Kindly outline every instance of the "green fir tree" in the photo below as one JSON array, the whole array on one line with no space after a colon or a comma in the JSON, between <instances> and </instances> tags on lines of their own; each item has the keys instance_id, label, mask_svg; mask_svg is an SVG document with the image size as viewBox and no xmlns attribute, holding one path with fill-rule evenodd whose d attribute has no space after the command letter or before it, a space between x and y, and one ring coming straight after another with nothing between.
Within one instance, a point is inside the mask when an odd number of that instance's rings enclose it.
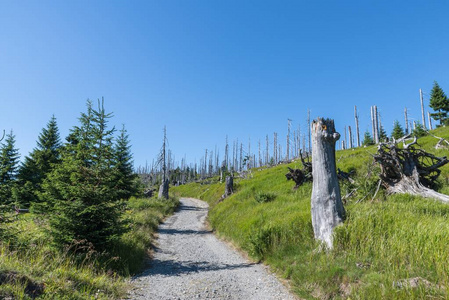
<instances>
[{"instance_id":1,"label":"green fir tree","mask_svg":"<svg viewBox=\"0 0 449 300\"><path fill-rule=\"evenodd\" d=\"M117 139L114 147L115 159L115 163L114 167L116 184L117 191L118 189L119 198L124 199L129 199L131 196L136 195L139 190L139 183L137 174L134 173L133 168L133 161L130 144L129 137L125 128L125 126L123 126Z\"/></svg>"},{"instance_id":2,"label":"green fir tree","mask_svg":"<svg viewBox=\"0 0 449 300\"><path fill-rule=\"evenodd\" d=\"M405 134L403 129L399 122L400 121L395 120L394 122L393 129L391 134L391 138L398 139L402 138Z\"/></svg>"},{"instance_id":3,"label":"green fir tree","mask_svg":"<svg viewBox=\"0 0 449 300\"><path fill-rule=\"evenodd\" d=\"M15 148L15 137L12 131L6 135L6 139L4 141L1 145L0 152L0 204L7 204L13 202L12 193L15 188L16 184L17 174L19 158L19 154L18 149Z\"/></svg>"},{"instance_id":4,"label":"green fir tree","mask_svg":"<svg viewBox=\"0 0 449 300\"><path fill-rule=\"evenodd\" d=\"M388 140L388 136L383 126L381 124L379 131L379 138L380 142L387 142Z\"/></svg>"},{"instance_id":5,"label":"green fir tree","mask_svg":"<svg viewBox=\"0 0 449 300\"><path fill-rule=\"evenodd\" d=\"M27 204L40 201L38 196L42 191L42 182L60 160L59 151L61 147L61 142L56 119L53 115L46 127L42 129L37 141L37 146L24 160L20 167L18 175L19 188L15 197Z\"/></svg>"},{"instance_id":6,"label":"green fir tree","mask_svg":"<svg viewBox=\"0 0 449 300\"><path fill-rule=\"evenodd\" d=\"M438 121L440 121L440 126L444 124L448 121L449 104L449 100L442 89L441 88L435 80L434 83L430 96L430 101L429 106L436 112L429 114L433 117L432 118Z\"/></svg>"},{"instance_id":7,"label":"green fir tree","mask_svg":"<svg viewBox=\"0 0 449 300\"><path fill-rule=\"evenodd\" d=\"M423 128L423 125L419 122L417 122L413 131L412 130L412 135L417 137L421 137L427 135L427 131Z\"/></svg>"},{"instance_id":8,"label":"green fir tree","mask_svg":"<svg viewBox=\"0 0 449 300\"><path fill-rule=\"evenodd\" d=\"M364 140L363 138L362 144L363 146L367 146L374 145L374 142L372 137L371 136L371 135L368 130L367 130L364 135Z\"/></svg>"},{"instance_id":9,"label":"green fir tree","mask_svg":"<svg viewBox=\"0 0 449 300\"><path fill-rule=\"evenodd\" d=\"M99 101L98 110L93 109L92 102L87 101L87 113L82 113L80 120L81 125L73 128L66 144L61 151L61 161L48 176L43 185L44 191L43 196L51 202L54 211L50 219L51 231L56 245L62 247L76 243L82 243L101 252L107 251L119 238L122 233L126 231L126 225L122 218L123 205L120 201L120 195L117 190L114 169L113 129L107 129L107 123L112 114L105 114L104 103Z\"/></svg>"}]
</instances>

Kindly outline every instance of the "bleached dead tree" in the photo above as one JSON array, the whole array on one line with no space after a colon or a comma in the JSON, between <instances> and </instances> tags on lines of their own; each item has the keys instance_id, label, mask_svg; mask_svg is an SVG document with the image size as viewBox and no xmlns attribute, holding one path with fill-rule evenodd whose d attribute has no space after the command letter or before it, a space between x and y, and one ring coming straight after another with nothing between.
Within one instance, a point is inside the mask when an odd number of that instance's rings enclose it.
<instances>
[{"instance_id":1,"label":"bleached dead tree","mask_svg":"<svg viewBox=\"0 0 449 300\"><path fill-rule=\"evenodd\" d=\"M408 117L408 113L407 108L404 108L405 125L405 134L409 134L411 132L409 128Z\"/></svg>"},{"instance_id":2,"label":"bleached dead tree","mask_svg":"<svg viewBox=\"0 0 449 300\"><path fill-rule=\"evenodd\" d=\"M339 184L336 170L335 149L336 141L340 138L340 134L335 132L334 121L330 119L323 119L319 118L313 121L312 126L312 165L313 185L311 201L312 222L315 238L325 243L326 246L331 249L333 245L332 236L333 229L345 220L345 210L342 204Z\"/></svg>"},{"instance_id":3,"label":"bleached dead tree","mask_svg":"<svg viewBox=\"0 0 449 300\"><path fill-rule=\"evenodd\" d=\"M349 139L349 143L348 147L351 148L353 148L353 142L352 133L351 126L348 126Z\"/></svg>"},{"instance_id":4,"label":"bleached dead tree","mask_svg":"<svg viewBox=\"0 0 449 300\"><path fill-rule=\"evenodd\" d=\"M168 199L169 197L169 180L166 173L167 171L167 162L166 155L167 151L166 149L167 145L166 126L164 126L164 132L163 145L160 154L158 164L162 164L162 184L161 184L159 189L158 198L163 198Z\"/></svg>"},{"instance_id":5,"label":"bleached dead tree","mask_svg":"<svg viewBox=\"0 0 449 300\"><path fill-rule=\"evenodd\" d=\"M419 89L420 95L420 100L422 116L422 125L424 130L428 130L426 128L425 116L424 107L423 96L422 89Z\"/></svg>"},{"instance_id":6,"label":"bleached dead tree","mask_svg":"<svg viewBox=\"0 0 449 300\"><path fill-rule=\"evenodd\" d=\"M356 129L357 145L357 147L360 147L361 145L360 139L359 124L359 117L357 113L357 108L355 105L354 108L355 121Z\"/></svg>"}]
</instances>

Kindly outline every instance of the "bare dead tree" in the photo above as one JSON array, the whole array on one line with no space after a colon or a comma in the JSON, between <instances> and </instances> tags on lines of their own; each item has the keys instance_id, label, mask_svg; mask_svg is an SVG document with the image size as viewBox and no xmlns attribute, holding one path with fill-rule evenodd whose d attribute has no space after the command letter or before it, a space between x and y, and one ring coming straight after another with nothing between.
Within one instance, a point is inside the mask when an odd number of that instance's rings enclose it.
<instances>
[{"instance_id":1,"label":"bare dead tree","mask_svg":"<svg viewBox=\"0 0 449 300\"><path fill-rule=\"evenodd\" d=\"M278 163L277 150L277 134L278 133L274 132L273 148L273 152L274 162L276 164Z\"/></svg>"},{"instance_id":2,"label":"bare dead tree","mask_svg":"<svg viewBox=\"0 0 449 300\"><path fill-rule=\"evenodd\" d=\"M404 108L405 125L405 134L409 134L411 132L409 127L408 120L408 113L407 108Z\"/></svg>"},{"instance_id":3,"label":"bare dead tree","mask_svg":"<svg viewBox=\"0 0 449 300\"><path fill-rule=\"evenodd\" d=\"M421 108L423 129L425 130L427 129L426 127L425 116L424 107L423 96L422 89L419 89L420 97Z\"/></svg>"},{"instance_id":4,"label":"bare dead tree","mask_svg":"<svg viewBox=\"0 0 449 300\"><path fill-rule=\"evenodd\" d=\"M357 145L357 147L360 147L361 145L360 139L359 124L359 117L357 113L357 108L355 105L354 108L355 121L356 129Z\"/></svg>"},{"instance_id":5,"label":"bare dead tree","mask_svg":"<svg viewBox=\"0 0 449 300\"><path fill-rule=\"evenodd\" d=\"M158 159L157 164L161 166L162 170L162 183L159 189L159 198L163 198L168 199L169 185L169 181L167 177L167 144L168 144L166 132L166 126L164 126L164 135L162 148Z\"/></svg>"},{"instance_id":6,"label":"bare dead tree","mask_svg":"<svg viewBox=\"0 0 449 300\"><path fill-rule=\"evenodd\" d=\"M353 148L353 142L352 135L351 126L348 126L349 138L349 143L348 147L351 148Z\"/></svg>"},{"instance_id":7,"label":"bare dead tree","mask_svg":"<svg viewBox=\"0 0 449 300\"><path fill-rule=\"evenodd\" d=\"M430 112L428 112L428 122L429 130L432 130L433 129L432 124Z\"/></svg>"},{"instance_id":8,"label":"bare dead tree","mask_svg":"<svg viewBox=\"0 0 449 300\"><path fill-rule=\"evenodd\" d=\"M244 170L243 169L243 143L240 143L240 158L239 156L240 163L239 161L240 171Z\"/></svg>"},{"instance_id":9,"label":"bare dead tree","mask_svg":"<svg viewBox=\"0 0 449 300\"><path fill-rule=\"evenodd\" d=\"M265 164L268 165L269 163L269 138L267 134L266 136L266 142L265 157Z\"/></svg>"},{"instance_id":10,"label":"bare dead tree","mask_svg":"<svg viewBox=\"0 0 449 300\"><path fill-rule=\"evenodd\" d=\"M311 150L311 125L310 121L311 123L310 116L310 109L308 109L308 115L307 119L308 129L308 150L309 154Z\"/></svg>"},{"instance_id":11,"label":"bare dead tree","mask_svg":"<svg viewBox=\"0 0 449 300\"><path fill-rule=\"evenodd\" d=\"M378 116L379 118L377 106L376 104L374 107L374 114L375 130L375 143L378 144L379 142L379 123Z\"/></svg>"},{"instance_id":12,"label":"bare dead tree","mask_svg":"<svg viewBox=\"0 0 449 300\"><path fill-rule=\"evenodd\" d=\"M290 139L291 123L291 119L288 119L288 129L287 133L286 148L286 161L289 161L290 157Z\"/></svg>"}]
</instances>

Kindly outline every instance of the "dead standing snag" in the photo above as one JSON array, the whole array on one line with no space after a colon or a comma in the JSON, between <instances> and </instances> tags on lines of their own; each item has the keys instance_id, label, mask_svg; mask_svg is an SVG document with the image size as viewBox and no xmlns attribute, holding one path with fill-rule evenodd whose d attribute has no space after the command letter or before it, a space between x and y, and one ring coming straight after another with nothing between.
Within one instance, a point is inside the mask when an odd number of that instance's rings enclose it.
<instances>
[{"instance_id":1,"label":"dead standing snag","mask_svg":"<svg viewBox=\"0 0 449 300\"><path fill-rule=\"evenodd\" d=\"M330 119L319 119L312 121L312 163L313 185L311 202L312 222L315 238L324 242L328 248L332 249L332 234L333 228L342 223L345 218L345 210L342 203L338 179L336 171L335 152L335 147L336 141L340 138L340 134L335 132L334 121Z\"/></svg>"}]
</instances>

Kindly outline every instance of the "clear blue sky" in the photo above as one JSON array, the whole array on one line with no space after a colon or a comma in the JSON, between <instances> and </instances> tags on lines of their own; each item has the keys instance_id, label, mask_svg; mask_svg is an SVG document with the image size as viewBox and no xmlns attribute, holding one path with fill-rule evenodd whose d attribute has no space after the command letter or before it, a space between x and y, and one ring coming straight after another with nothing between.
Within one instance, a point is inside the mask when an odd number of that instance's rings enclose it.
<instances>
[{"instance_id":1,"label":"clear blue sky","mask_svg":"<svg viewBox=\"0 0 449 300\"><path fill-rule=\"evenodd\" d=\"M80 112L85 111L86 100L104 97L107 111L115 113L112 122L118 128L124 123L129 132L136 166L152 161L161 147L163 126L167 126L170 147L178 161L186 154L188 162L199 161L206 148L220 147L222 154L226 135L232 140L238 139L246 144L250 136L254 147L257 140L278 131L280 140L285 140L288 118L293 120L292 126L305 132L308 107L313 118L320 116L335 119L337 130L341 132L346 124L354 127L353 106L358 105L362 132L369 128L370 105L377 105L388 134L395 118L403 122L403 107L409 107L411 119L420 120L419 88L423 88L426 107L434 79L449 94L449 1L158 1L0 1L0 129L14 130L21 155L27 155L35 145L37 136L53 114L57 117L61 135L64 139L72 126L77 125Z\"/></svg>"}]
</instances>

